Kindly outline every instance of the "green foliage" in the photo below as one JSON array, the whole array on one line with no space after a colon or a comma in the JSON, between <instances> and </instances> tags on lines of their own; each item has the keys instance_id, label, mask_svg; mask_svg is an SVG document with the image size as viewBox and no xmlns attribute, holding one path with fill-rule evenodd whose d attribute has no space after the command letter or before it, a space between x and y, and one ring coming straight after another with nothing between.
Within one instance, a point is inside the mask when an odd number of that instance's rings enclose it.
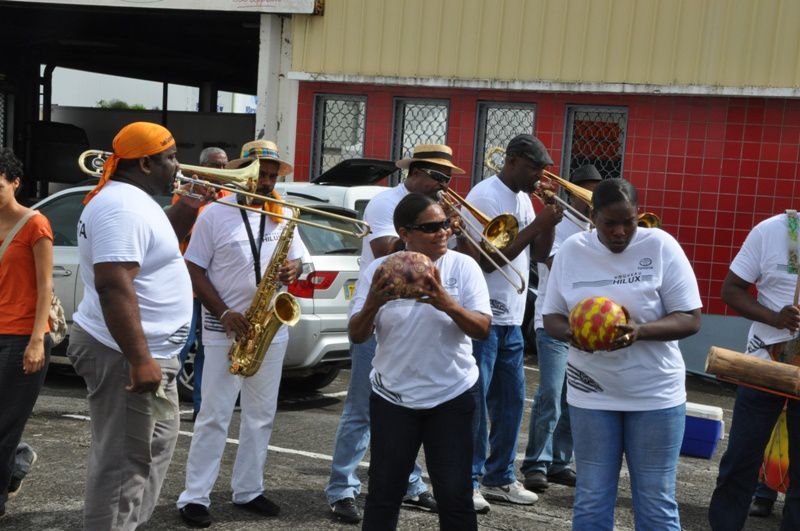
<instances>
[{"instance_id":1,"label":"green foliage","mask_svg":"<svg viewBox=\"0 0 800 531\"><path fill-rule=\"evenodd\" d=\"M126 102L118 99L114 99L106 100L102 99L97 102L97 106L101 108L108 109L123 109L144 110L146 109L144 105L140 104L129 104Z\"/></svg>"}]
</instances>

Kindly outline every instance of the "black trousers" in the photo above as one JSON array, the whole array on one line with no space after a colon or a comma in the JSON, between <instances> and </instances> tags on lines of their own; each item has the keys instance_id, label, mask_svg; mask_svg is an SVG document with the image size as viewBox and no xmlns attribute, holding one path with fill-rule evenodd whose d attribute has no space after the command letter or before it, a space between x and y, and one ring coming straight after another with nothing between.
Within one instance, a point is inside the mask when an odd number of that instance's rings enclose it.
<instances>
[{"instance_id":1,"label":"black trousers","mask_svg":"<svg viewBox=\"0 0 800 531\"><path fill-rule=\"evenodd\" d=\"M430 409L416 410L392 404L373 392L370 398L371 437L368 493L362 529L380 531L396 529L400 507L419 448L423 445L427 465L439 511L439 522L441 530L477 530L477 521L472 499L471 467L473 450L471 427L475 410L477 385L455 398Z\"/></svg>"},{"instance_id":2,"label":"black trousers","mask_svg":"<svg viewBox=\"0 0 800 531\"><path fill-rule=\"evenodd\" d=\"M45 365L40 371L27 375L23 371L23 356L31 336L13 335L0 335L0 405L0 465L0 509L4 509L10 480L14 471L16 450L27 422L44 382L49 362L50 349L52 345L49 334L45 334Z\"/></svg>"}]
</instances>

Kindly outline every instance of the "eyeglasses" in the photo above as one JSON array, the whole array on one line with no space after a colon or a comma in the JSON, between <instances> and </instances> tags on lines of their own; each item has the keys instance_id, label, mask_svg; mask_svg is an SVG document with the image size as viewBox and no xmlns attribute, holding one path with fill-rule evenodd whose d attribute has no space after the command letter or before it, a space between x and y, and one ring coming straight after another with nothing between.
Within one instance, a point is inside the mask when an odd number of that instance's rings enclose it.
<instances>
[{"instance_id":1,"label":"eyeglasses","mask_svg":"<svg viewBox=\"0 0 800 531\"><path fill-rule=\"evenodd\" d=\"M419 168L419 170L426 174L430 178L440 183L445 184L450 184L451 176L439 171L433 169L423 168Z\"/></svg>"},{"instance_id":2,"label":"eyeglasses","mask_svg":"<svg viewBox=\"0 0 800 531\"><path fill-rule=\"evenodd\" d=\"M420 224L410 224L405 226L406 229L411 230L417 230L426 233L430 234L435 233L443 229L448 230L451 226L450 218L445 220L436 222L432 222Z\"/></svg>"}]
</instances>

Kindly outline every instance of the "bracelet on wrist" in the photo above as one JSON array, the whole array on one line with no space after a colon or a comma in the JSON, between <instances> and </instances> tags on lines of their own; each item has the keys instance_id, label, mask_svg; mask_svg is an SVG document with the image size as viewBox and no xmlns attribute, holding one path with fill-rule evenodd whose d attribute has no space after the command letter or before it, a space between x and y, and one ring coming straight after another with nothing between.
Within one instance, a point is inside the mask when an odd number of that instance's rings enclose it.
<instances>
[{"instance_id":1,"label":"bracelet on wrist","mask_svg":"<svg viewBox=\"0 0 800 531\"><path fill-rule=\"evenodd\" d=\"M225 316L227 314L232 310L229 308L222 312L222 313L219 317L219 321L223 321L222 320Z\"/></svg>"}]
</instances>

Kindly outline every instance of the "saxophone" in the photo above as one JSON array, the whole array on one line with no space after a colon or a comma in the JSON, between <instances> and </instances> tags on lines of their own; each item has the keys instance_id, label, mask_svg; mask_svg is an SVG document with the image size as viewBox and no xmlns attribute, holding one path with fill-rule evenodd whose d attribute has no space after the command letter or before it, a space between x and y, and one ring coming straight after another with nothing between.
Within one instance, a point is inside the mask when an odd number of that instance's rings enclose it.
<instances>
[{"instance_id":1,"label":"saxophone","mask_svg":"<svg viewBox=\"0 0 800 531\"><path fill-rule=\"evenodd\" d=\"M287 257L296 224L297 211L293 209L293 216L282 231L275 250L258 286L252 302L244 314L251 326L247 334L236 339L231 347L228 356L231 362L229 372L247 377L256 373L262 364L265 354L282 323L293 327L300 318L300 307L294 296L286 292L279 292L278 271Z\"/></svg>"}]
</instances>

